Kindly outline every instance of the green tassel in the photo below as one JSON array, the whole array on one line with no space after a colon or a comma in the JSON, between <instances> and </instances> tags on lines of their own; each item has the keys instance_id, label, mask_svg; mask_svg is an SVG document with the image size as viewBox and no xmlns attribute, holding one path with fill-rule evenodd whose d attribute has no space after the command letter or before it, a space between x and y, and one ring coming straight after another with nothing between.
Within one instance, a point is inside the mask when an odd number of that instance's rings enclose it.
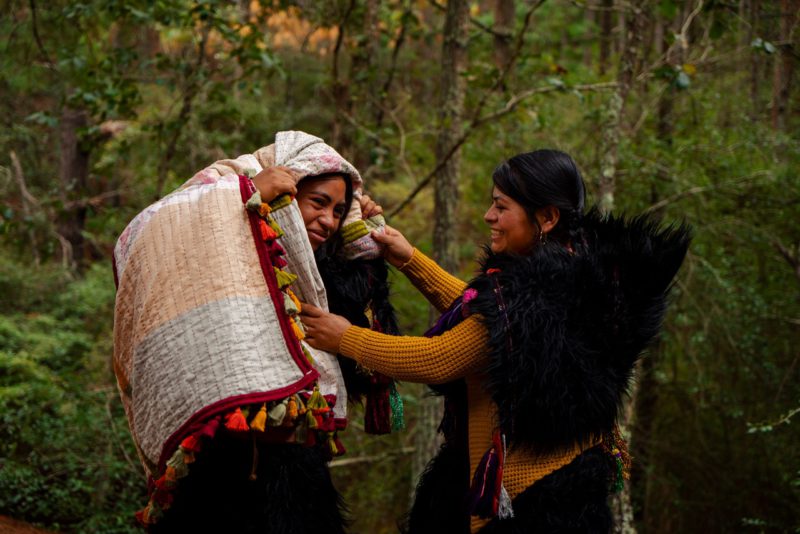
<instances>
[{"instance_id":1,"label":"green tassel","mask_svg":"<svg viewBox=\"0 0 800 534\"><path fill-rule=\"evenodd\" d=\"M292 274L282 270L276 267L274 267L275 274L279 288L282 290L291 285L298 279L297 275Z\"/></svg>"},{"instance_id":2,"label":"green tassel","mask_svg":"<svg viewBox=\"0 0 800 534\"><path fill-rule=\"evenodd\" d=\"M620 493L624 488L624 466L619 452L615 456L617 468L617 473L614 490L615 493Z\"/></svg>"},{"instance_id":3,"label":"green tassel","mask_svg":"<svg viewBox=\"0 0 800 534\"><path fill-rule=\"evenodd\" d=\"M262 201L260 193L257 189L246 203L246 209L251 211L258 212L260 208Z\"/></svg>"},{"instance_id":4,"label":"green tassel","mask_svg":"<svg viewBox=\"0 0 800 534\"><path fill-rule=\"evenodd\" d=\"M296 315L300 311L295 302L288 294L284 293L283 295L284 305L284 309L288 316L292 316Z\"/></svg>"},{"instance_id":5,"label":"green tassel","mask_svg":"<svg viewBox=\"0 0 800 534\"><path fill-rule=\"evenodd\" d=\"M276 404L273 408L269 410L268 415L268 422L269 426L280 426L283 422L286 415L287 409L288 400L284 399L281 403Z\"/></svg>"},{"instance_id":6,"label":"green tassel","mask_svg":"<svg viewBox=\"0 0 800 534\"><path fill-rule=\"evenodd\" d=\"M311 354L304 345L301 344L301 347L305 356L307 360L310 365L315 366L316 364L315 360Z\"/></svg>"},{"instance_id":7,"label":"green tassel","mask_svg":"<svg viewBox=\"0 0 800 534\"><path fill-rule=\"evenodd\" d=\"M399 431L405 429L404 412L404 407L402 399L397 390L395 381L392 381L390 387L390 403L391 409L392 431Z\"/></svg>"},{"instance_id":8,"label":"green tassel","mask_svg":"<svg viewBox=\"0 0 800 534\"><path fill-rule=\"evenodd\" d=\"M277 196L273 201L269 203L270 207L273 211L283 208L291 204L292 200L292 196L287 193Z\"/></svg>"},{"instance_id":9,"label":"green tassel","mask_svg":"<svg viewBox=\"0 0 800 534\"><path fill-rule=\"evenodd\" d=\"M385 220L383 216L379 214L369 218L364 221L366 226L367 230L371 232L371 231L376 229L385 224Z\"/></svg>"},{"instance_id":10,"label":"green tassel","mask_svg":"<svg viewBox=\"0 0 800 534\"><path fill-rule=\"evenodd\" d=\"M184 455L182 450L179 447L166 463L167 467L172 467L175 471L175 475L177 479L183 478L188 475L189 471L189 467L184 461Z\"/></svg>"}]
</instances>

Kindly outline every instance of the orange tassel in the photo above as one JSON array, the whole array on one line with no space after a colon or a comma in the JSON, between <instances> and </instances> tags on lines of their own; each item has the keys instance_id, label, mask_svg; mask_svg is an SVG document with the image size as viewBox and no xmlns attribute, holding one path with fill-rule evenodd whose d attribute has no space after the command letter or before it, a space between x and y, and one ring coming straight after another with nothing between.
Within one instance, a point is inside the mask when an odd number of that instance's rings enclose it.
<instances>
[{"instance_id":1,"label":"orange tassel","mask_svg":"<svg viewBox=\"0 0 800 534\"><path fill-rule=\"evenodd\" d=\"M258 210L259 211L259 215L266 218L271 212L271 210L270 206L266 203L261 203Z\"/></svg>"},{"instance_id":2,"label":"orange tassel","mask_svg":"<svg viewBox=\"0 0 800 534\"><path fill-rule=\"evenodd\" d=\"M293 318L288 318L293 332L296 338L301 341L305 338L305 334L300 327Z\"/></svg>"},{"instance_id":3,"label":"orange tassel","mask_svg":"<svg viewBox=\"0 0 800 534\"><path fill-rule=\"evenodd\" d=\"M292 290L287 288L286 292L294 303L298 310L300 311L302 310L302 306L299 300Z\"/></svg>"},{"instance_id":4,"label":"orange tassel","mask_svg":"<svg viewBox=\"0 0 800 534\"><path fill-rule=\"evenodd\" d=\"M284 426L291 426L299 415L299 412L297 402L295 399L295 396L291 396L288 401L287 406L287 411L286 415L284 419Z\"/></svg>"},{"instance_id":5,"label":"orange tassel","mask_svg":"<svg viewBox=\"0 0 800 534\"><path fill-rule=\"evenodd\" d=\"M259 220L259 227L261 231L262 240L267 241L273 240L278 237L276 232L263 220Z\"/></svg>"},{"instance_id":6,"label":"orange tassel","mask_svg":"<svg viewBox=\"0 0 800 534\"><path fill-rule=\"evenodd\" d=\"M165 471L165 475L164 476L167 481L174 482L177 480L177 473L175 468L168 466Z\"/></svg>"},{"instance_id":7,"label":"orange tassel","mask_svg":"<svg viewBox=\"0 0 800 534\"><path fill-rule=\"evenodd\" d=\"M236 407L238 408L233 412L229 413L225 416L226 421L225 423L225 427L230 430L239 432L244 431L248 431L249 427L245 418L240 408Z\"/></svg>"}]
</instances>

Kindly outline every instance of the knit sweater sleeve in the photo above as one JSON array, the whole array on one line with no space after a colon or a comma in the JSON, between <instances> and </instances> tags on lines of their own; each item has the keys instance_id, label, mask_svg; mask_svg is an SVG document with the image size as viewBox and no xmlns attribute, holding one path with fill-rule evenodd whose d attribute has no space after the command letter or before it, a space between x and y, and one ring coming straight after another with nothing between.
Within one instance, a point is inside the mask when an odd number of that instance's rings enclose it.
<instances>
[{"instance_id":1,"label":"knit sweater sleeve","mask_svg":"<svg viewBox=\"0 0 800 534\"><path fill-rule=\"evenodd\" d=\"M443 269L431 259L415 248L411 259L400 269L423 295L441 312L447 310L454 300L462 294L468 285L463 281L453 276Z\"/></svg>"},{"instance_id":2,"label":"knit sweater sleeve","mask_svg":"<svg viewBox=\"0 0 800 534\"><path fill-rule=\"evenodd\" d=\"M439 384L463 377L485 367L488 363L488 332L477 316L471 316L450 330L438 336L432 337L393 336L354 326L347 329L340 343L339 352L343 355L352 358L365 367L404 381L432 384Z\"/></svg>"}]
</instances>

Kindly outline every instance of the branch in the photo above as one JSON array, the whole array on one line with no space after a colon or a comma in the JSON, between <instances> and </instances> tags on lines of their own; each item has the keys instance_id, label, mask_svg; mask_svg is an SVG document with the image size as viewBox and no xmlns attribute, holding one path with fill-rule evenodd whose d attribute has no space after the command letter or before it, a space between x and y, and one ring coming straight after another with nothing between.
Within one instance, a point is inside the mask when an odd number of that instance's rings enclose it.
<instances>
[{"instance_id":1,"label":"branch","mask_svg":"<svg viewBox=\"0 0 800 534\"><path fill-rule=\"evenodd\" d=\"M386 453L375 455L368 455L350 458L336 459L329 463L329 468L342 467L362 463L372 463L395 457L395 456L411 454L415 451L415 447L402 447L399 451Z\"/></svg>"},{"instance_id":2,"label":"branch","mask_svg":"<svg viewBox=\"0 0 800 534\"><path fill-rule=\"evenodd\" d=\"M432 179L447 163L452 156L464 143L474 129L488 121L510 112L520 102L515 102L511 107L505 106L509 110L481 118L480 116L491 94L501 87L520 54L524 43L524 36L529 26L532 15L546 0L539 0L530 6L524 17L523 25L517 35L515 47L511 57L490 88L485 91L474 111L468 127L454 144L445 154L435 167L415 188L410 195L388 214L390 217L400 212Z\"/></svg>"},{"instance_id":3,"label":"branch","mask_svg":"<svg viewBox=\"0 0 800 534\"><path fill-rule=\"evenodd\" d=\"M35 0L30 0L29 5L31 10L32 22L32 30L35 41L44 61L51 69L57 70L55 65L50 58L41 40L38 30L38 25L37 21Z\"/></svg>"},{"instance_id":4,"label":"branch","mask_svg":"<svg viewBox=\"0 0 800 534\"><path fill-rule=\"evenodd\" d=\"M506 115L515 109L520 103L534 95L547 93L569 89L580 92L589 91L597 91L614 89L618 86L617 82L602 82L597 84L579 85L568 88L553 85L544 87L534 88L520 93L512 97L502 109L477 118L473 119L465 130L437 164L415 187L408 196L388 213L387 217L392 217L396 215L410 203L422 189L424 189L458 149L463 145L474 130L486 123Z\"/></svg>"},{"instance_id":5,"label":"branch","mask_svg":"<svg viewBox=\"0 0 800 534\"><path fill-rule=\"evenodd\" d=\"M761 423L757 424L747 423L748 429L747 434L771 432L776 426L778 426L785 424L790 424L792 417L800 413L800 407L797 407L782 415L777 421Z\"/></svg>"},{"instance_id":6,"label":"branch","mask_svg":"<svg viewBox=\"0 0 800 534\"><path fill-rule=\"evenodd\" d=\"M641 213L647 214L663 208L672 203L687 197L703 193L710 191L744 184L752 181L762 176L773 177L769 171L760 171L742 179L709 186L696 186L674 194L651 205Z\"/></svg>"},{"instance_id":7,"label":"branch","mask_svg":"<svg viewBox=\"0 0 800 534\"><path fill-rule=\"evenodd\" d=\"M64 208L68 210L83 208L90 206L96 208L103 204L106 200L120 196L125 193L132 192L131 188L125 188L111 191L107 191L91 197L79 199L69 202L64 205Z\"/></svg>"}]
</instances>

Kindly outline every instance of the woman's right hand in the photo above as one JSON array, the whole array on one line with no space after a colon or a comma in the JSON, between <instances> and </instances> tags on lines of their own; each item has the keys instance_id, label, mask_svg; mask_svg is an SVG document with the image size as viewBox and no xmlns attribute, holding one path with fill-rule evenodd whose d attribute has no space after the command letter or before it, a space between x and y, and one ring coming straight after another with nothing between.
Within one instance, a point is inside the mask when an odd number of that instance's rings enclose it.
<instances>
[{"instance_id":1,"label":"woman's right hand","mask_svg":"<svg viewBox=\"0 0 800 534\"><path fill-rule=\"evenodd\" d=\"M297 193L296 180L293 173L288 167L276 166L263 169L253 179L253 183L260 193L262 198L262 202L269 203L282 194L287 193L294 196Z\"/></svg>"},{"instance_id":2,"label":"woman's right hand","mask_svg":"<svg viewBox=\"0 0 800 534\"><path fill-rule=\"evenodd\" d=\"M372 234L373 239L384 246L384 258L394 267L399 268L408 262L411 258L415 249L400 232L392 227L386 225L384 232L373 231Z\"/></svg>"}]
</instances>

